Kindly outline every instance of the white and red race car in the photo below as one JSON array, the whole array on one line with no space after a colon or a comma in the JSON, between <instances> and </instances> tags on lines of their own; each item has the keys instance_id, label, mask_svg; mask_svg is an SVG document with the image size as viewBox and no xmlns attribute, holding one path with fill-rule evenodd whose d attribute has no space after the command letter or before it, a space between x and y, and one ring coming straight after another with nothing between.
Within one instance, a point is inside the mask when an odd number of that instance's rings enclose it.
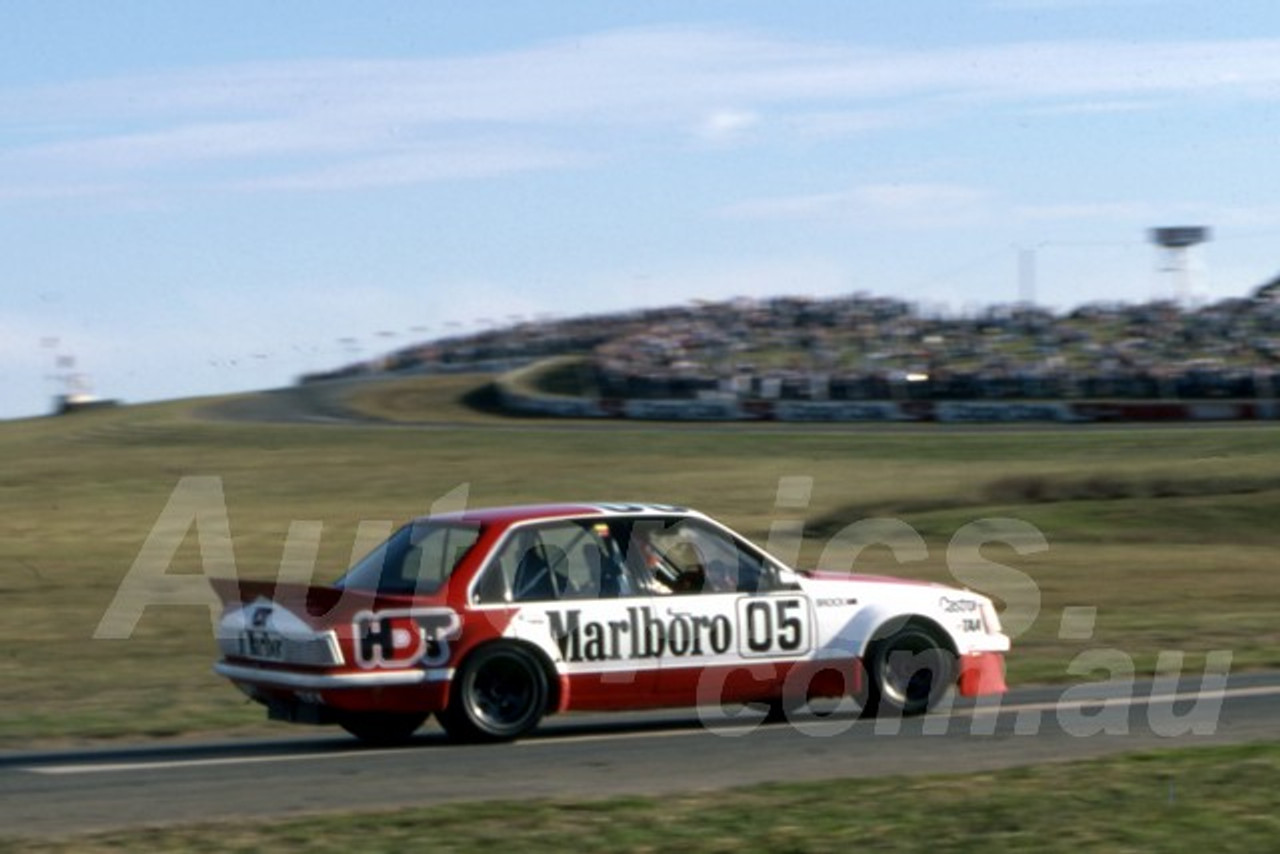
<instances>
[{"instance_id":1,"label":"white and red race car","mask_svg":"<svg viewBox=\"0 0 1280 854\"><path fill-rule=\"evenodd\" d=\"M478 509L419 518L401 528L330 587L213 580L225 605L217 637L223 656L214 669L268 709L270 718L309 723L337 723L366 742L391 743L407 739L433 712L451 736L474 739L511 739L528 732L549 712L759 703L778 716L818 696L851 696L872 713L911 715L926 712L955 684L964 696L1004 692L1003 655L1010 647L990 599L963 589L882 577L795 571L713 519L692 510L657 505L583 504Z\"/></svg>"}]
</instances>

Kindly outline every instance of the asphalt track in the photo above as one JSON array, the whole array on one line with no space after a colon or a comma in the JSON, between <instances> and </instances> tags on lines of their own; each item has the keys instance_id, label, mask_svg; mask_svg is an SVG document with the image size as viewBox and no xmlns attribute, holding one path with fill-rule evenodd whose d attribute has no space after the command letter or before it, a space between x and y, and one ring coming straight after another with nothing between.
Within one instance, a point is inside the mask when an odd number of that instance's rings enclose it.
<instances>
[{"instance_id":1,"label":"asphalt track","mask_svg":"<svg viewBox=\"0 0 1280 854\"><path fill-rule=\"evenodd\" d=\"M971 772L1151 749L1280 739L1280 673L1237 674L1224 684L1192 673L1179 682L1025 688L1010 692L995 705L956 701L948 711L907 721L860 719L855 712L838 711L819 718L799 712L791 723L763 725L753 713L693 710L552 717L528 738L508 745L450 744L433 724L426 727L404 748L367 748L333 730L282 727L280 740L228 741L81 751L0 754L0 835L46 835L203 821L270 819L336 809L379 809L472 800L660 795L772 781L814 781L862 777Z\"/></svg>"}]
</instances>

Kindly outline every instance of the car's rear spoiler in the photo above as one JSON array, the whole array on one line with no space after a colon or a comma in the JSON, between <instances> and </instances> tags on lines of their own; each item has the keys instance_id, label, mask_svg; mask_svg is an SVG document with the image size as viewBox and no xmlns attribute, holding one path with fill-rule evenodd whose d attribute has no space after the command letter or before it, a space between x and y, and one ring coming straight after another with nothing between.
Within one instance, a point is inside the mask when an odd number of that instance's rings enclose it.
<instances>
[{"instance_id":1,"label":"car's rear spoiler","mask_svg":"<svg viewBox=\"0 0 1280 854\"><path fill-rule=\"evenodd\" d=\"M297 614L320 617L330 613L341 604L347 610L375 610L407 606L410 600L406 597L352 590L331 586L223 578L210 578L209 583L226 608L266 599L276 603Z\"/></svg>"}]
</instances>

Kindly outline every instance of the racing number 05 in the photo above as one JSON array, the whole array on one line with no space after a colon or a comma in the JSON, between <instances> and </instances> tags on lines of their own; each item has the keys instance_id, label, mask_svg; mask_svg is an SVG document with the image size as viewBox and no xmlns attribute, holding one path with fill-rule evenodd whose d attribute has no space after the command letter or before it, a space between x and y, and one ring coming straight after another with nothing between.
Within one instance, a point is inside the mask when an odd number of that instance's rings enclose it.
<instances>
[{"instance_id":1,"label":"racing number 05","mask_svg":"<svg viewBox=\"0 0 1280 854\"><path fill-rule=\"evenodd\" d=\"M738 601L738 620L741 638L740 653L743 657L786 656L804 654L810 647L806 602L803 597L767 598L756 598L744 597Z\"/></svg>"}]
</instances>

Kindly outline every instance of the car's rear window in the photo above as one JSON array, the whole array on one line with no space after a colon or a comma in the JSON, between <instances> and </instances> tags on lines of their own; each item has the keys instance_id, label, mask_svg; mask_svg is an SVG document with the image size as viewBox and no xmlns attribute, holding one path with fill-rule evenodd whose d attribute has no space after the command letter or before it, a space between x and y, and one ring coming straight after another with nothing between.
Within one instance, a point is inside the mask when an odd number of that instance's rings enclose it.
<instances>
[{"instance_id":1,"label":"car's rear window","mask_svg":"<svg viewBox=\"0 0 1280 854\"><path fill-rule=\"evenodd\" d=\"M479 525L454 523L445 524L424 520L404 526L351 568L337 583L339 587L385 593L430 595L439 591L462 560L479 539L481 529Z\"/></svg>"}]
</instances>

